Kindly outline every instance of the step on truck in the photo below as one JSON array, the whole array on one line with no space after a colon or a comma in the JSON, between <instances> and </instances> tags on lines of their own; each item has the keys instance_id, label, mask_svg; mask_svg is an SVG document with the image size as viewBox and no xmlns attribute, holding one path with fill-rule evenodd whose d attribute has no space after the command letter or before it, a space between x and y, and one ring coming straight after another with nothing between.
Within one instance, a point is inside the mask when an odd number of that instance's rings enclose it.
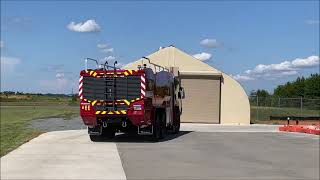
<instances>
[{"instance_id":1,"label":"step on truck","mask_svg":"<svg viewBox=\"0 0 320 180\"><path fill-rule=\"evenodd\" d=\"M113 138L117 132L128 133L132 133L142 135L150 135L153 140L157 141L165 137L167 132L178 133L180 128L180 117L182 113L182 100L185 95L184 90L181 86L179 75L178 67L170 67L168 68L160 66L151 62L149 58L143 57L150 64L142 64L137 67L138 70L121 69L116 67L117 61L113 62L113 66L109 65L107 61L103 64L99 64L97 60L89 58L85 58L85 69L80 72L79 87L80 109L80 114L84 124L88 127L88 133L92 141L99 141L106 138ZM88 62L94 61L96 65L96 69L88 69Z\"/></svg>"}]
</instances>

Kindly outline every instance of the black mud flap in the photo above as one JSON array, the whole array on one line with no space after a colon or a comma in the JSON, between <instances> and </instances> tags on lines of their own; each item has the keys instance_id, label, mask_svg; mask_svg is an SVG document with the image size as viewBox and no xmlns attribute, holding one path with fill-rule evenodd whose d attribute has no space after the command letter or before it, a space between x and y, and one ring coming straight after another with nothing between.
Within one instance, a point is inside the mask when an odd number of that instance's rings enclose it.
<instances>
[{"instance_id":1,"label":"black mud flap","mask_svg":"<svg viewBox=\"0 0 320 180\"><path fill-rule=\"evenodd\" d=\"M101 135L102 133L102 126L96 126L92 128L88 127L88 134L91 135Z\"/></svg>"}]
</instances>

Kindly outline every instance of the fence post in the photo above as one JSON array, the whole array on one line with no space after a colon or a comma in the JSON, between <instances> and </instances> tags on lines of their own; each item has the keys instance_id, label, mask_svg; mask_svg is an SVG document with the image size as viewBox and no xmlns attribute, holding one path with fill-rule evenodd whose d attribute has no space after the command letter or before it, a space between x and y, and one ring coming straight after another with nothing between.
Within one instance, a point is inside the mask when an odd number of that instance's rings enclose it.
<instances>
[{"instance_id":1,"label":"fence post","mask_svg":"<svg viewBox=\"0 0 320 180\"><path fill-rule=\"evenodd\" d=\"M256 98L256 102L257 108L256 112L257 110L256 115L256 121L258 121L259 115L258 116L259 110L259 99L257 94Z\"/></svg>"},{"instance_id":2,"label":"fence post","mask_svg":"<svg viewBox=\"0 0 320 180\"><path fill-rule=\"evenodd\" d=\"M300 96L300 117L302 117L302 113L303 101L302 96Z\"/></svg>"}]
</instances>

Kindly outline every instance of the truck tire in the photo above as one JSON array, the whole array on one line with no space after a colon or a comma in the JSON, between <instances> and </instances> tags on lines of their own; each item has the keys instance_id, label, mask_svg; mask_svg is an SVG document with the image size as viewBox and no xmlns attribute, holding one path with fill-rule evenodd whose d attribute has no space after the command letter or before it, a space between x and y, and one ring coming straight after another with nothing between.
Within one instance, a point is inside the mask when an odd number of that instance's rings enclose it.
<instances>
[{"instance_id":1,"label":"truck tire","mask_svg":"<svg viewBox=\"0 0 320 180\"><path fill-rule=\"evenodd\" d=\"M157 142L158 141L161 139L161 117L160 113L156 113L155 124L154 122L153 129L152 140Z\"/></svg>"},{"instance_id":2,"label":"truck tire","mask_svg":"<svg viewBox=\"0 0 320 180\"><path fill-rule=\"evenodd\" d=\"M89 135L91 141L96 142L102 141L101 140L101 136L99 135Z\"/></svg>"},{"instance_id":3,"label":"truck tire","mask_svg":"<svg viewBox=\"0 0 320 180\"><path fill-rule=\"evenodd\" d=\"M178 134L180 130L180 114L178 111L176 114L176 120L173 126L173 134Z\"/></svg>"},{"instance_id":4,"label":"truck tire","mask_svg":"<svg viewBox=\"0 0 320 180\"><path fill-rule=\"evenodd\" d=\"M163 137L164 139L167 133L166 122L166 114L165 113L161 113L161 119L160 117L161 121L160 120L161 124L161 132L160 136L161 140Z\"/></svg>"}]
</instances>

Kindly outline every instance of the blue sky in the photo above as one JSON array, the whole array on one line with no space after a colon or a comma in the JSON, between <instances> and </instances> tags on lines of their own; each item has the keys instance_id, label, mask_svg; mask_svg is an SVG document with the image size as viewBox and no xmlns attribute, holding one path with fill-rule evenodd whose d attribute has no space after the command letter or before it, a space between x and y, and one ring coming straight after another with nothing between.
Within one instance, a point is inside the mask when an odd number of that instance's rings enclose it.
<instances>
[{"instance_id":1,"label":"blue sky","mask_svg":"<svg viewBox=\"0 0 320 180\"><path fill-rule=\"evenodd\" d=\"M173 45L182 50L203 60L210 65L228 74L232 74L244 87L247 92L254 89L263 88L271 91L277 85L293 79L300 75L306 76L319 71L319 1L300 1L263 2L243 1L239 2L229 1L225 2L219 1L186 1L163 1L159 2L143 1L130 2L126 1L113 1L107 2L91 1L71 1L67 2L55 1L44 2L32 1L1 1L1 90L8 90L32 92L70 93L73 87L76 93L78 75L84 64L84 57L116 59L123 64L136 60L155 51L161 46Z\"/></svg>"}]
</instances>

